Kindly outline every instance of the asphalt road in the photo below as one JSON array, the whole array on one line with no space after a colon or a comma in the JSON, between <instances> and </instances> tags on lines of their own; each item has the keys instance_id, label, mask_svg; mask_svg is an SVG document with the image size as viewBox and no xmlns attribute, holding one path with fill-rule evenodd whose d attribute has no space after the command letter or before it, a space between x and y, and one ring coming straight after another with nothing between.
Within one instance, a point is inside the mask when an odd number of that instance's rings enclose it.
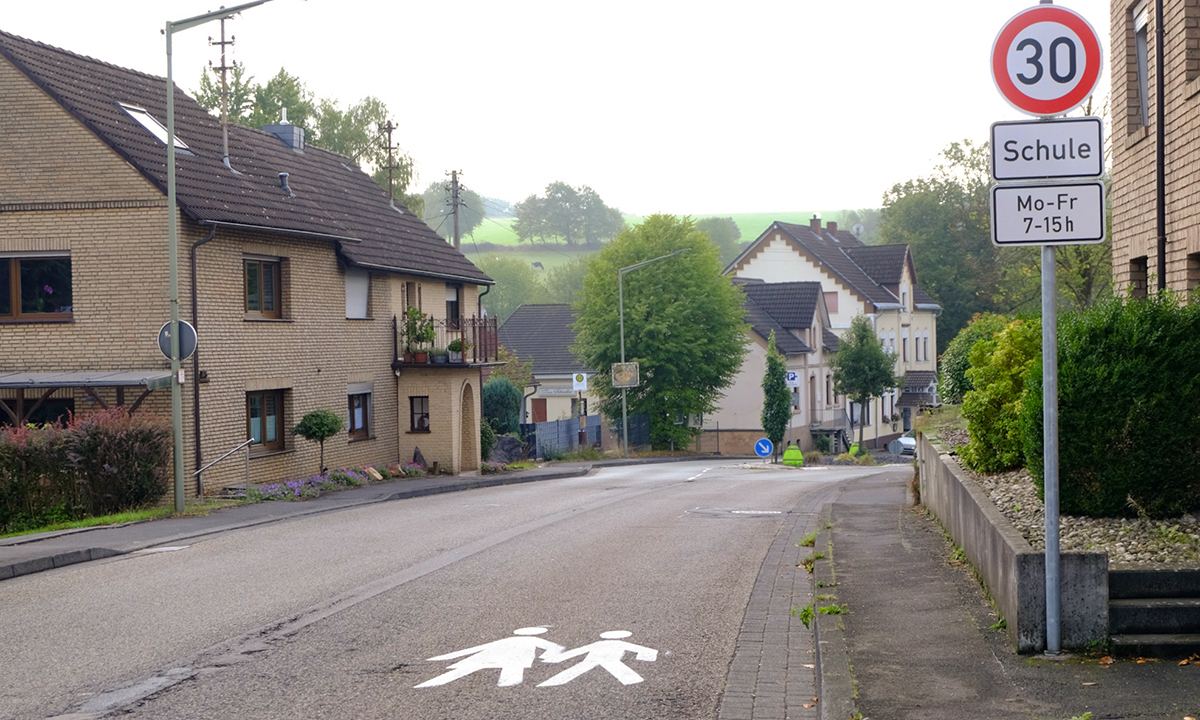
<instances>
[{"instance_id":1,"label":"asphalt road","mask_svg":"<svg viewBox=\"0 0 1200 720\"><path fill-rule=\"evenodd\" d=\"M0 688L0 718L95 717L114 711L135 718L614 718L715 717L748 598L768 547L798 502L838 480L878 471L869 468L763 469L712 461L603 469L587 477L478 490L375 505L205 537L189 545L69 567L0 583L0 646L5 647L5 681ZM568 657L545 663L546 649L562 647Z\"/></svg>"}]
</instances>

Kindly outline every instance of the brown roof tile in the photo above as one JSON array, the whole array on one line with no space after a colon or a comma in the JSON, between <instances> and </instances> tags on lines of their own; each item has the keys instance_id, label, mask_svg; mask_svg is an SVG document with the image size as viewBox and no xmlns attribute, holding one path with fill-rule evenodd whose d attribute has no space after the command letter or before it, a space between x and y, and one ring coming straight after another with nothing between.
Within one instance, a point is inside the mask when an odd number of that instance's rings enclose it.
<instances>
[{"instance_id":1,"label":"brown roof tile","mask_svg":"<svg viewBox=\"0 0 1200 720\"><path fill-rule=\"evenodd\" d=\"M202 224L224 224L340 240L340 251L351 263L381 269L491 284L492 280L408 210L391 205L386 193L344 156L309 146L302 152L293 151L272 134L235 125L229 127L229 153L234 173L223 165L221 123L176 86L175 95L176 135L191 153L176 152L176 188L178 204L187 216ZM120 103L141 108L166 125L166 79L111 65L47 45L0 32L0 53L163 192L167 190L165 145L122 110ZM288 172L292 196L280 188L279 173Z\"/></svg>"}]
</instances>

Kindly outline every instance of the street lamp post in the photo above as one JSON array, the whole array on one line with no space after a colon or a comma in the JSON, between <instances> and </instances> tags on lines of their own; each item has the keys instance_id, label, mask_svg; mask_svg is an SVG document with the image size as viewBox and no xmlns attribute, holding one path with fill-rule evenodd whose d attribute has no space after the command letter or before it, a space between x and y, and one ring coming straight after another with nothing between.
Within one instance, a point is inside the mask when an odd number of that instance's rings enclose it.
<instances>
[{"instance_id":1,"label":"street lamp post","mask_svg":"<svg viewBox=\"0 0 1200 720\"><path fill-rule=\"evenodd\" d=\"M691 248L683 248L672 253L618 269L619 320L620 332L620 343L621 363L626 364L625 348L623 300L623 278L626 273L643 267L652 263L681 254ZM627 395L627 388L622 387L622 431L623 457L628 457Z\"/></svg>"},{"instance_id":2,"label":"street lamp post","mask_svg":"<svg viewBox=\"0 0 1200 720\"><path fill-rule=\"evenodd\" d=\"M178 240L176 186L174 91L172 63L172 34L218 19L228 17L250 8L264 4L271 0L255 0L234 7L211 12L179 21L166 21L164 33L166 45L167 71L167 137L168 233L170 317L170 346L172 378L171 404L174 447L174 505L176 514L185 510L182 423L182 403L178 289Z\"/></svg>"}]
</instances>

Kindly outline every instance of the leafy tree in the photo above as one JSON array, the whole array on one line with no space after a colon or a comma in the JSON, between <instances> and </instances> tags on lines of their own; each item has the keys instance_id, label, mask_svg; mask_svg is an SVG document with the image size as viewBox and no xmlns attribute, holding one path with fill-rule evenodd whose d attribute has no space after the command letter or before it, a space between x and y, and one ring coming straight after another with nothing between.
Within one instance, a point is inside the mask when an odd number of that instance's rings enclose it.
<instances>
[{"instance_id":1,"label":"leafy tree","mask_svg":"<svg viewBox=\"0 0 1200 720\"><path fill-rule=\"evenodd\" d=\"M952 404L962 404L965 394L974 387L966 373L970 366L970 352L975 343L981 340L989 340L1002 331L1009 321L1007 317L991 313L981 313L974 316L971 321L950 343L940 359L940 377L939 390L943 399Z\"/></svg>"},{"instance_id":2,"label":"leafy tree","mask_svg":"<svg viewBox=\"0 0 1200 720\"><path fill-rule=\"evenodd\" d=\"M272 78L264 85L257 85L254 89L254 104L247 122L250 127L259 128L268 125L279 124L282 118L282 110L286 108L289 123L311 131L314 124L313 120L319 111L319 106L313 94L300 79L287 73L282 67L278 74Z\"/></svg>"},{"instance_id":3,"label":"leafy tree","mask_svg":"<svg viewBox=\"0 0 1200 720\"><path fill-rule=\"evenodd\" d=\"M304 129L306 144L343 154L366 170L381 187L388 189L386 136L382 130L390 115L386 105L376 97L367 97L343 110L335 100L316 98L298 77L290 75L283 69L264 85L253 84L239 64L230 73L230 121L255 128L279 124L286 107L288 123ZM397 199L415 212L421 212L420 196L406 195L414 176L414 163L410 156L401 152L392 155L392 176ZM221 93L218 82L205 71L200 78L200 90L195 94L197 102L211 111L220 111Z\"/></svg>"},{"instance_id":4,"label":"leafy tree","mask_svg":"<svg viewBox=\"0 0 1200 720\"><path fill-rule=\"evenodd\" d=\"M227 79L229 98L227 111L230 122L246 125L254 106L255 98L255 89L252 83L253 77L246 78L244 66L239 63L232 66ZM194 97L200 105L219 114L221 106L221 87L215 75L209 72L204 72L201 77L198 90Z\"/></svg>"},{"instance_id":5,"label":"leafy tree","mask_svg":"<svg viewBox=\"0 0 1200 720\"><path fill-rule=\"evenodd\" d=\"M533 377L532 370L533 358L523 361L515 354L502 345L498 346L497 361L504 364L492 368L490 378L504 377L515 386L522 389L532 385Z\"/></svg>"},{"instance_id":6,"label":"leafy tree","mask_svg":"<svg viewBox=\"0 0 1200 720\"><path fill-rule=\"evenodd\" d=\"M546 186L544 198L533 194L514 207L515 220L512 227L522 241L557 239L570 245L581 243L596 244L613 237L624 227L624 220L619 211L608 207L594 190L586 186L576 189L559 180Z\"/></svg>"},{"instance_id":7,"label":"leafy tree","mask_svg":"<svg viewBox=\"0 0 1200 720\"><path fill-rule=\"evenodd\" d=\"M623 216L619 210L608 207L594 190L584 185L578 192L577 220L584 243L588 245L599 245L602 240L610 239L619 233L625 224Z\"/></svg>"},{"instance_id":8,"label":"leafy tree","mask_svg":"<svg viewBox=\"0 0 1200 720\"><path fill-rule=\"evenodd\" d=\"M791 394L786 385L786 366L784 357L776 348L775 334L772 330L769 340L765 374L762 381L764 399L761 420L766 437L774 444L776 456L792 417Z\"/></svg>"},{"instance_id":9,"label":"leafy tree","mask_svg":"<svg viewBox=\"0 0 1200 720\"><path fill-rule=\"evenodd\" d=\"M942 304L943 312L939 320L939 354L977 312L1008 312L1036 307L1039 294L1038 252L1030 248L997 248L991 243L990 216L990 157L987 144L976 145L966 140L950 144L942 153L942 161L929 178L919 178L893 186L885 195L880 236L883 243L906 243L912 249L919 285Z\"/></svg>"},{"instance_id":10,"label":"leafy tree","mask_svg":"<svg viewBox=\"0 0 1200 720\"><path fill-rule=\"evenodd\" d=\"M424 209L423 216L424 221L444 238L451 239L453 234L453 226L450 182L432 182L422 193ZM469 234L483 222L485 212L482 198L474 191L459 184L459 197L462 204L459 211L459 224L460 236Z\"/></svg>"},{"instance_id":11,"label":"leafy tree","mask_svg":"<svg viewBox=\"0 0 1200 720\"><path fill-rule=\"evenodd\" d=\"M981 472L996 472L1021 467L1024 462L1023 438L1021 431L1021 408L1029 369L1039 360L1041 351L1041 320L1018 320L1008 323L1002 331L991 338L978 340L970 350L971 367L966 373L974 388L964 396L962 411L968 422L970 441L959 453L966 466Z\"/></svg>"},{"instance_id":12,"label":"leafy tree","mask_svg":"<svg viewBox=\"0 0 1200 720\"><path fill-rule=\"evenodd\" d=\"M698 220L696 224L698 229L706 233L719 250L720 261L723 265L727 265L735 259L740 252L739 242L741 237L740 229L731 217L711 217Z\"/></svg>"},{"instance_id":13,"label":"leafy tree","mask_svg":"<svg viewBox=\"0 0 1200 720\"><path fill-rule=\"evenodd\" d=\"M481 400L483 416L498 434L512 434L517 432L520 420L521 407L523 402L523 390L505 377L493 375L482 387Z\"/></svg>"},{"instance_id":14,"label":"leafy tree","mask_svg":"<svg viewBox=\"0 0 1200 720\"><path fill-rule=\"evenodd\" d=\"M879 230L881 219L881 210L876 208L866 208L868 209L847 210L843 211L839 218L840 229L853 232L856 225L861 225L863 230L859 233L855 233L859 240L868 245L876 244L879 239Z\"/></svg>"},{"instance_id":15,"label":"leafy tree","mask_svg":"<svg viewBox=\"0 0 1200 720\"><path fill-rule=\"evenodd\" d=\"M613 387L607 369L621 360L618 306L618 270L684 249L685 253L656 262L653 266L629 272L624 281L624 321L626 358L640 363L642 386L628 389L629 412L649 415L652 446L661 449L685 444L700 431L675 422L679 416L713 412L724 388L730 386L744 358L746 342L742 293L722 273L717 250L690 219L655 214L636 227L625 229L616 239L590 260L584 282L583 298L577 305L577 342L572 349L586 366L600 370L591 389L600 399L600 411L611 419L621 413L621 390Z\"/></svg>"},{"instance_id":16,"label":"leafy tree","mask_svg":"<svg viewBox=\"0 0 1200 720\"><path fill-rule=\"evenodd\" d=\"M308 440L318 442L320 447L320 472L324 473L326 470L323 451L325 440L339 433L345 425L343 418L332 411L327 409L318 409L307 414L292 430L292 435L302 437Z\"/></svg>"},{"instance_id":17,"label":"leafy tree","mask_svg":"<svg viewBox=\"0 0 1200 720\"><path fill-rule=\"evenodd\" d=\"M852 319L850 327L840 340L838 352L830 359L835 393L845 396L860 405L864 413L872 397L880 397L896 385L894 374L896 355L884 350L872 327L870 319L863 315L858 315ZM866 423L859 422L859 446L863 448L863 435Z\"/></svg>"},{"instance_id":18,"label":"leafy tree","mask_svg":"<svg viewBox=\"0 0 1200 720\"><path fill-rule=\"evenodd\" d=\"M483 296L483 306L490 317L496 317L501 325L520 305L545 302L545 291L537 274L527 262L513 258L490 255L478 257L474 263L496 281L490 292Z\"/></svg>"},{"instance_id":19,"label":"leafy tree","mask_svg":"<svg viewBox=\"0 0 1200 720\"><path fill-rule=\"evenodd\" d=\"M546 291L546 302L574 304L580 300L584 281L587 271L590 257L580 256L562 264L551 267L546 273L543 284Z\"/></svg>"}]
</instances>

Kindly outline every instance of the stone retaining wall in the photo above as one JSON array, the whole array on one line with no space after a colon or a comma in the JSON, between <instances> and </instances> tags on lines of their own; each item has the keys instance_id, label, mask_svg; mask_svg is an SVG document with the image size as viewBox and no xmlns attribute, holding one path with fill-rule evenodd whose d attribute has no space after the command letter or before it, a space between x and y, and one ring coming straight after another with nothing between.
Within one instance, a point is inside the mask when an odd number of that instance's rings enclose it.
<instances>
[{"instance_id":1,"label":"stone retaining wall","mask_svg":"<svg viewBox=\"0 0 1200 720\"><path fill-rule=\"evenodd\" d=\"M969 480L955 458L941 451L919 432L917 452L922 504L940 521L982 577L1006 624L1008 635L1020 653L1044 651L1046 644L1045 566L1043 553L1035 550L999 511L989 497L973 482ZM1088 643L1105 641L1108 633L1108 559L1105 553L1065 552L1060 554L1060 636L1063 649L1083 649Z\"/></svg>"}]
</instances>

